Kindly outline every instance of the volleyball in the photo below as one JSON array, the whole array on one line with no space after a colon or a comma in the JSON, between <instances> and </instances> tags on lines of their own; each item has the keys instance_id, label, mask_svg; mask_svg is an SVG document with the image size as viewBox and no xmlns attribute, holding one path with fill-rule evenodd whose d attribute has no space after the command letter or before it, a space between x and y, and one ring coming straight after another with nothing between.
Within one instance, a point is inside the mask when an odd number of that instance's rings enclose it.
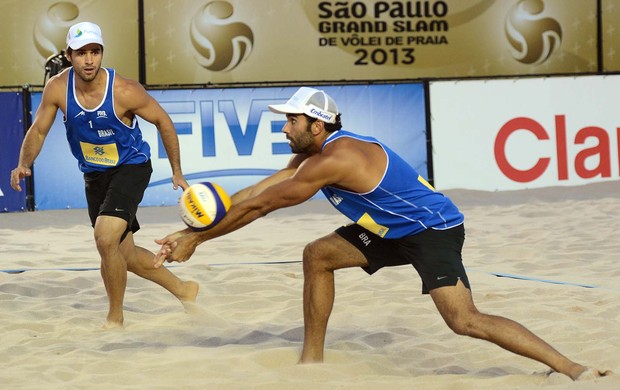
<instances>
[{"instance_id":1,"label":"volleyball","mask_svg":"<svg viewBox=\"0 0 620 390\"><path fill-rule=\"evenodd\" d=\"M179 200L179 213L184 223L190 228L194 230L206 230L216 225L224 216L231 206L231 202L230 198L224 189L215 183L208 182L194 184L185 189Z\"/></svg>"}]
</instances>

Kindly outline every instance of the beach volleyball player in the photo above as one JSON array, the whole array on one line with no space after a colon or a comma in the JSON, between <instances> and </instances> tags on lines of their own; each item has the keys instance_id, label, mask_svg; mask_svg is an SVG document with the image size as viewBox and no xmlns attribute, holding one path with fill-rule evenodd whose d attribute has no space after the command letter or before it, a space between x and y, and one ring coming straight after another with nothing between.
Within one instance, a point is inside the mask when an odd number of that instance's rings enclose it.
<instances>
[{"instance_id":1,"label":"beach volleyball player","mask_svg":"<svg viewBox=\"0 0 620 390\"><path fill-rule=\"evenodd\" d=\"M372 274L383 267L410 264L416 269L423 282L422 292L429 294L445 322L455 333L489 341L517 354L534 359L573 379L599 376L603 373L573 362L521 325L509 319L479 312L473 301L468 278L461 259L461 250L465 239L464 217L451 200L437 191L400 157L378 140L342 130L341 116L335 101L323 91L302 87L284 104L268 106L272 112L286 114L287 121L283 129L294 154L287 167L260 182L233 195L231 208L221 221L210 230L198 232L187 229L177 232L157 241L162 246L155 260L156 267L164 261L187 261L199 244L238 229L275 210L298 204L309 199L318 191L322 191L333 206L354 222L308 244L303 251L304 286L303 291L304 337L300 362L307 363L323 361L325 335L335 296L334 270L357 266Z\"/></svg>"},{"instance_id":2,"label":"beach volleyball player","mask_svg":"<svg viewBox=\"0 0 620 390\"><path fill-rule=\"evenodd\" d=\"M50 79L45 86L40 106L22 144L18 165L11 173L11 187L21 192L20 180L31 175L30 168L39 154L59 109L63 113L71 152L77 160L79 168L84 174L86 198L97 250L101 258L101 273L109 301L109 308L105 327L121 327L124 321L123 306L128 270L165 288L183 303L195 301L199 286L193 281L182 281L165 268L154 269L151 262L154 254L134 243L133 235L140 227L135 215L152 173L149 145L143 140L137 121L137 116L155 125L161 136L172 170L172 184L174 189L188 187L181 170L178 139L172 121L162 108L139 83L122 77L110 68L101 68L104 46L100 27L93 23L83 22L74 25L68 30L66 54L72 66Z\"/></svg>"}]
</instances>

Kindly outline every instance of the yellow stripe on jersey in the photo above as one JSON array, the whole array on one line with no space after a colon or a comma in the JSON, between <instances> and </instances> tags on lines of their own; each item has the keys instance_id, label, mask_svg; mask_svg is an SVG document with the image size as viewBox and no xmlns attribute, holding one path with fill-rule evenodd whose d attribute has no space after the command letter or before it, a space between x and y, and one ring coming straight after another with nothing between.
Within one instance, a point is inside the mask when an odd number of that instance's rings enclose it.
<instances>
[{"instance_id":1,"label":"yellow stripe on jersey","mask_svg":"<svg viewBox=\"0 0 620 390\"><path fill-rule=\"evenodd\" d=\"M356 223L361 226L375 234L383 238L387 233L389 229L388 227L377 224L373 219L368 213L364 213L361 218L360 217Z\"/></svg>"},{"instance_id":2,"label":"yellow stripe on jersey","mask_svg":"<svg viewBox=\"0 0 620 390\"><path fill-rule=\"evenodd\" d=\"M434 187L429 183L420 175L418 175L418 181L428 188L432 190L432 191L436 191Z\"/></svg>"}]
</instances>

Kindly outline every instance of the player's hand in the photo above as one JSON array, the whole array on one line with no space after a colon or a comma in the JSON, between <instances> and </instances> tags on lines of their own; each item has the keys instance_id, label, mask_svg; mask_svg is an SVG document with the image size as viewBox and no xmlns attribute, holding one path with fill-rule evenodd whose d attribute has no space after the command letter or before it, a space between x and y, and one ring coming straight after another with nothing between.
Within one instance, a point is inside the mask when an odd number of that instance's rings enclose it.
<instances>
[{"instance_id":1,"label":"player's hand","mask_svg":"<svg viewBox=\"0 0 620 390\"><path fill-rule=\"evenodd\" d=\"M22 190L21 186L19 185L20 181L26 177L30 177L32 173L30 169L26 167L19 166L17 167L11 171L11 187L15 190L21 192Z\"/></svg>"},{"instance_id":2,"label":"player's hand","mask_svg":"<svg viewBox=\"0 0 620 390\"><path fill-rule=\"evenodd\" d=\"M172 180L173 185L173 189L176 190L180 187L183 190L187 189L189 186L183 175L179 174L180 175L173 175Z\"/></svg>"},{"instance_id":3,"label":"player's hand","mask_svg":"<svg viewBox=\"0 0 620 390\"><path fill-rule=\"evenodd\" d=\"M194 252L198 244L192 234L192 230L188 228L171 234L161 239L154 241L158 244L162 246L154 258L154 267L158 268L165 262L184 262L188 260Z\"/></svg>"}]
</instances>

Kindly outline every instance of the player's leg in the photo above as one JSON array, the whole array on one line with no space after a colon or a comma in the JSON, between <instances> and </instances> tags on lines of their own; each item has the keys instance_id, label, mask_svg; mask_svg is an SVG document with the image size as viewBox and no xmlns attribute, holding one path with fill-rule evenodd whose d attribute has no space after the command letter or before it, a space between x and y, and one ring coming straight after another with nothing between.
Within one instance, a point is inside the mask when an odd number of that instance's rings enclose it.
<instances>
[{"instance_id":1,"label":"player's leg","mask_svg":"<svg viewBox=\"0 0 620 390\"><path fill-rule=\"evenodd\" d=\"M153 268L153 261L155 254L143 248L135 245L133 235L130 231L121 244L121 251L127 263L127 269L132 272L141 277L154 282L166 289L183 303L191 302L195 302L199 287L198 283L191 281L184 281L180 279L165 267Z\"/></svg>"},{"instance_id":2,"label":"player's leg","mask_svg":"<svg viewBox=\"0 0 620 390\"><path fill-rule=\"evenodd\" d=\"M322 362L327 324L333 306L335 290L334 285L334 270L349 267L364 267L368 265L366 258L358 249L336 233L332 233L309 244L305 247L303 255L304 286L303 293L304 333L303 348L300 363Z\"/></svg>"},{"instance_id":3,"label":"player's leg","mask_svg":"<svg viewBox=\"0 0 620 390\"><path fill-rule=\"evenodd\" d=\"M431 290L430 294L435 304L446 323L455 333L489 341L511 352L536 360L547 365L557 371L565 374L575 379L587 368L572 361L561 354L550 345L520 324L507 318L480 313L474 305L470 290L459 280L456 286L447 286Z\"/></svg>"},{"instance_id":4,"label":"player's leg","mask_svg":"<svg viewBox=\"0 0 620 390\"><path fill-rule=\"evenodd\" d=\"M124 165L105 171L85 174L85 191L88 204L89 215L94 228L94 233L97 249L101 257L101 273L110 303L106 327L115 327L122 326L124 320L123 313L123 303L127 280L127 259L121 251L121 244L126 238L129 231L134 232L139 229L139 225L135 217L138 206L147 187L152 170L150 161L142 164L130 165Z\"/></svg>"},{"instance_id":5,"label":"player's leg","mask_svg":"<svg viewBox=\"0 0 620 390\"><path fill-rule=\"evenodd\" d=\"M411 241L415 256L414 265L422 277L425 289L430 290L430 294L435 304L446 323L455 333L489 341L511 352L542 362L557 371L564 373L574 379L585 370L585 367L573 362L561 354L547 343L520 324L507 318L480 313L474 304L467 275L462 263L461 252L464 241L464 228L462 225L451 229L438 231L430 229L413 237Z\"/></svg>"},{"instance_id":6,"label":"player's leg","mask_svg":"<svg viewBox=\"0 0 620 390\"><path fill-rule=\"evenodd\" d=\"M124 320L123 313L123 303L127 280L127 264L120 250L119 244L122 236L127 227L127 222L120 218L102 215L96 218L94 229L94 235L97 249L101 258L101 275L105 286L109 301L109 310L105 327L109 328L122 326Z\"/></svg>"}]
</instances>

